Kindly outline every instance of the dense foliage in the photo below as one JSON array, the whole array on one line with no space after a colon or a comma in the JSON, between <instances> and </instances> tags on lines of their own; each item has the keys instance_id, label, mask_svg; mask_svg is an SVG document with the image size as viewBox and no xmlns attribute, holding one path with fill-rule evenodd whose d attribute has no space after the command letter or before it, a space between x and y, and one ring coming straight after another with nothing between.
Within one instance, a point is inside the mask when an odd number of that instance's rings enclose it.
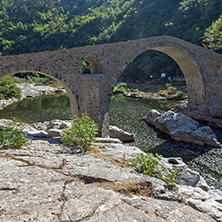
<instances>
[{"instance_id":1,"label":"dense foliage","mask_svg":"<svg viewBox=\"0 0 222 222\"><path fill-rule=\"evenodd\" d=\"M119 93L124 94L131 93L129 92L134 92L138 93L140 91L136 88L131 86L126 83L119 83L115 88L114 86L113 93L115 94L119 94Z\"/></svg>"},{"instance_id":2,"label":"dense foliage","mask_svg":"<svg viewBox=\"0 0 222 222\"><path fill-rule=\"evenodd\" d=\"M62 86L55 80L48 76L43 75L38 73L34 73L26 72L24 73L17 73L12 76L12 81L13 79L14 83L28 83L38 85L47 85L58 88L62 88Z\"/></svg>"},{"instance_id":3,"label":"dense foliage","mask_svg":"<svg viewBox=\"0 0 222 222\"><path fill-rule=\"evenodd\" d=\"M212 49L218 52L222 53L222 14L219 19L218 18L215 22L214 21L210 27L208 27L204 35L204 39L203 41L209 49Z\"/></svg>"},{"instance_id":4,"label":"dense foliage","mask_svg":"<svg viewBox=\"0 0 222 222\"><path fill-rule=\"evenodd\" d=\"M197 44L202 45L204 39L204 44L211 49L220 51L221 35L221 21L222 1L214 0L48 0L44 1L40 0L1 0L0 5L0 52L2 55L15 54L53 50L100 43L111 42L148 37L159 35L172 35ZM142 57L142 65L132 65L128 72L131 80L133 81L142 79L140 75L147 74L147 78L151 75L160 73L163 68L167 72L173 73L176 65L170 66L171 62L163 55L157 55L151 52Z\"/></svg>"},{"instance_id":5,"label":"dense foliage","mask_svg":"<svg viewBox=\"0 0 222 222\"><path fill-rule=\"evenodd\" d=\"M17 123L14 121L9 123L5 125L7 126L0 126L0 149L10 148L15 149L21 148L23 146L27 145L32 141L26 137L27 133L23 131L24 127L25 126L21 123Z\"/></svg>"},{"instance_id":6,"label":"dense foliage","mask_svg":"<svg viewBox=\"0 0 222 222\"><path fill-rule=\"evenodd\" d=\"M15 98L20 99L21 97L21 92L20 88L17 87L11 77L12 76L7 76L9 77L6 77L1 80L0 81L0 99L9 99L14 97Z\"/></svg>"}]
</instances>

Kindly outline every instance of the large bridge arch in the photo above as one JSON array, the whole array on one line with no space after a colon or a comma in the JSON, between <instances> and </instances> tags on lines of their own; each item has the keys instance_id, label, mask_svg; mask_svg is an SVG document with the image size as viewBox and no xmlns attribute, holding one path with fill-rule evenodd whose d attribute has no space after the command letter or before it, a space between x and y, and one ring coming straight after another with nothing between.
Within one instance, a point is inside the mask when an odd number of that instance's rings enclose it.
<instances>
[{"instance_id":1,"label":"large bridge arch","mask_svg":"<svg viewBox=\"0 0 222 222\"><path fill-rule=\"evenodd\" d=\"M50 74L50 75L40 71L36 70L36 66L30 67L28 68L30 69L22 69L17 66L11 66L10 68L4 69L1 71L5 74L4 75L0 75L0 80L7 76L12 75L16 73L27 72L32 72L41 74L49 77L55 80L61 85L64 86L62 87L66 90L68 97L69 95L70 104L73 116L79 116L79 107L78 102L76 96L76 92L72 91L71 90L67 85L69 85L69 83L66 83L66 82L60 75L56 73ZM13 70L20 70L18 71L11 71Z\"/></svg>"},{"instance_id":2,"label":"large bridge arch","mask_svg":"<svg viewBox=\"0 0 222 222\"><path fill-rule=\"evenodd\" d=\"M151 38L146 39L143 44L139 44L134 47L130 47L132 51L127 50L125 51L119 52L124 59L117 69L114 75L113 82L111 88L115 85L123 70L127 65L137 57L143 53L149 50L154 50L162 52L171 57L178 65L181 69L185 77L186 82L188 90L188 102L190 106L200 105L204 103L205 90L204 79L204 73L200 73L202 68L198 61L198 60L194 54L182 45L175 42L163 41L159 41L155 41L155 36L151 42Z\"/></svg>"}]
</instances>

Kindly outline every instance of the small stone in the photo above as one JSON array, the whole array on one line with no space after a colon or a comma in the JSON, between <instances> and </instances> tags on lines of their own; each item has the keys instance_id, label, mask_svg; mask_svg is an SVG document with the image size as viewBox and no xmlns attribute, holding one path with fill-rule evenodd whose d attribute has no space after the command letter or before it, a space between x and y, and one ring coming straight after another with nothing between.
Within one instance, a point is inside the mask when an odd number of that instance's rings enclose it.
<instances>
[{"instance_id":1,"label":"small stone","mask_svg":"<svg viewBox=\"0 0 222 222\"><path fill-rule=\"evenodd\" d=\"M115 126L109 126L110 137L113 138L117 138L121 140L123 142L133 142L135 139L135 135L122 130Z\"/></svg>"},{"instance_id":2,"label":"small stone","mask_svg":"<svg viewBox=\"0 0 222 222\"><path fill-rule=\"evenodd\" d=\"M57 129L50 129L45 132L47 132L49 136L54 137L61 137L62 136L62 132L64 131Z\"/></svg>"},{"instance_id":3,"label":"small stone","mask_svg":"<svg viewBox=\"0 0 222 222\"><path fill-rule=\"evenodd\" d=\"M188 168L188 169L183 170L182 175L180 176L176 179L176 183L181 185L196 186L196 185L200 179L200 176L198 172L192 171L192 170Z\"/></svg>"}]
</instances>

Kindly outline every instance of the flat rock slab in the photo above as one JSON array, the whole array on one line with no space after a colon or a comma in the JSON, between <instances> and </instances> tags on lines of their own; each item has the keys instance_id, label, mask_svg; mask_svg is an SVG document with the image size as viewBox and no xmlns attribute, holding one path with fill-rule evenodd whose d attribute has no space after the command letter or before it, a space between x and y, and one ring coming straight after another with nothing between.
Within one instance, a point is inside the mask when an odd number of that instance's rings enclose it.
<instances>
[{"instance_id":1,"label":"flat rock slab","mask_svg":"<svg viewBox=\"0 0 222 222\"><path fill-rule=\"evenodd\" d=\"M183 204L176 202L157 200L152 198L142 197L136 197L129 198L114 192L105 190L97 187L89 186L82 185L75 182L72 182L66 185L65 196L67 200L64 205L62 214L61 215L61 221L102 221L106 222L115 221L143 221L145 222L150 221L154 222L169 221L196 221L200 222L209 221L214 221L212 218L197 211Z\"/></svg>"},{"instance_id":2,"label":"flat rock slab","mask_svg":"<svg viewBox=\"0 0 222 222\"><path fill-rule=\"evenodd\" d=\"M25 221L44 221L48 222L61 221L109 221L155 221L214 221L211 217L206 214L193 209L192 207L173 201L158 200L151 198L135 196L127 197L117 192L98 187L95 182L99 181L100 184L107 183L137 182L145 179L149 184L153 184L153 189L159 190L159 192L165 192L165 182L153 177L144 176L137 173L131 168L117 166L108 161L103 160L92 154L70 155L67 147L61 145L55 140L46 139L44 140L35 140L28 146L18 150L0 150L0 221L8 221L12 222ZM120 152L120 157L129 147ZM132 149L132 155L136 154L136 149ZM85 179L93 179L90 182ZM117 149L113 144L114 150ZM110 155L109 151L110 147L107 152Z\"/></svg>"}]
</instances>

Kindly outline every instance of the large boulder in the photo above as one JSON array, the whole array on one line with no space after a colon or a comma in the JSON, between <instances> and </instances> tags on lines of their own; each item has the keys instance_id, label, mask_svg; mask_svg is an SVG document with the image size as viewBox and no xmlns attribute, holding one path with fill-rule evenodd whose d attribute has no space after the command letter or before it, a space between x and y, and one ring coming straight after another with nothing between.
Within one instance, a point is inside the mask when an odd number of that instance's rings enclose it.
<instances>
[{"instance_id":1,"label":"large boulder","mask_svg":"<svg viewBox=\"0 0 222 222\"><path fill-rule=\"evenodd\" d=\"M144 116L144 120L148 123L154 126L158 129L166 133L171 136L171 138L177 141L181 141L191 143L197 144L202 146L207 145L214 147L220 147L221 144L218 141L214 133L210 127L206 126L200 127L199 122L196 121L180 112L179 113L175 113L172 111L168 111L161 115L158 111L154 110L151 110L145 118Z\"/></svg>"},{"instance_id":2,"label":"large boulder","mask_svg":"<svg viewBox=\"0 0 222 222\"><path fill-rule=\"evenodd\" d=\"M122 130L122 129L119 128L115 126L109 126L109 131L111 139L112 138L117 138L121 140L123 142L133 142L135 139L135 135Z\"/></svg>"}]
</instances>

